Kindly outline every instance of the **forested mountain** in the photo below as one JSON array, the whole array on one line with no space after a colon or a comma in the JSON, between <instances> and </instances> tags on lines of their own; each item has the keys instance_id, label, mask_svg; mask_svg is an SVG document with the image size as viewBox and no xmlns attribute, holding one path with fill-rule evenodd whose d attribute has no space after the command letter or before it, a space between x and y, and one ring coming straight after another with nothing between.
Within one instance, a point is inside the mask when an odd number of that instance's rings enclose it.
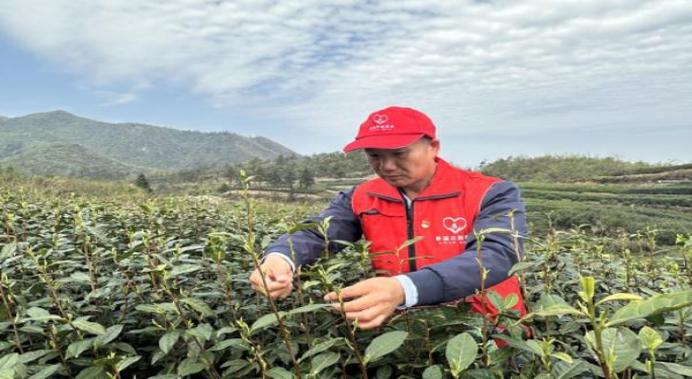
<instances>
[{"instance_id":1,"label":"forested mountain","mask_svg":"<svg viewBox=\"0 0 692 379\"><path fill-rule=\"evenodd\" d=\"M298 155L289 149L264 137L245 137L230 132L208 133L181 130L135 123L112 124L79 117L64 111L42 112L21 117L0 119L0 165L16 167L26 174L46 174L101 178L116 178L143 172L166 172L194 169L200 167L217 167L246 161L254 158L273 159L280 155L290 156Z\"/></svg>"}]
</instances>

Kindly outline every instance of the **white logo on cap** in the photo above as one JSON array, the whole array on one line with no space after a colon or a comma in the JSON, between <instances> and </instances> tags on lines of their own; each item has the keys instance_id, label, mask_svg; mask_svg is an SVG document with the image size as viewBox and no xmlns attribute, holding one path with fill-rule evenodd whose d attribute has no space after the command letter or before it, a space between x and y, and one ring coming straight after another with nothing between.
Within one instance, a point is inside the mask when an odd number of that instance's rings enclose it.
<instances>
[{"instance_id":1,"label":"white logo on cap","mask_svg":"<svg viewBox=\"0 0 692 379\"><path fill-rule=\"evenodd\" d=\"M443 223L443 227L453 233L457 234L467 227L467 222L465 218L461 217L454 218L452 217L446 217L442 219Z\"/></svg>"},{"instance_id":2,"label":"white logo on cap","mask_svg":"<svg viewBox=\"0 0 692 379\"><path fill-rule=\"evenodd\" d=\"M385 123L388 119L388 116L385 114L376 114L373 116L373 120L375 123L380 125Z\"/></svg>"},{"instance_id":3,"label":"white logo on cap","mask_svg":"<svg viewBox=\"0 0 692 379\"><path fill-rule=\"evenodd\" d=\"M395 125L387 122L389 117L385 114L376 114L371 117L376 125L371 125L369 128L370 131L390 131L394 129Z\"/></svg>"}]
</instances>

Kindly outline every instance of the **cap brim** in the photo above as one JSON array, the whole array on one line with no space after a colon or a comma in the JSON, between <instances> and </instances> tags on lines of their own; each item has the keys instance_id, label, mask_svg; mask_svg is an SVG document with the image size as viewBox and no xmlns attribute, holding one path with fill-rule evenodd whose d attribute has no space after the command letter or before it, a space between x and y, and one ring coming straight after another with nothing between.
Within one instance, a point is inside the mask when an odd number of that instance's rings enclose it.
<instances>
[{"instance_id":1,"label":"cap brim","mask_svg":"<svg viewBox=\"0 0 692 379\"><path fill-rule=\"evenodd\" d=\"M344 153L347 153L355 150L367 148L392 149L398 149L409 145L421 138L426 134L417 133L415 134L387 135L370 136L358 139L346 145L343 149Z\"/></svg>"}]
</instances>

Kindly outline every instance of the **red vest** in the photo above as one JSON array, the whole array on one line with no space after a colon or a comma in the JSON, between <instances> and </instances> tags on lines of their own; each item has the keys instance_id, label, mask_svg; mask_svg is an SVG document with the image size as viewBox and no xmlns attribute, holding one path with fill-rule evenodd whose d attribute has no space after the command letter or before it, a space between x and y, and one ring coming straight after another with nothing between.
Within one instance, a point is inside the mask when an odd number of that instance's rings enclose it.
<instances>
[{"instance_id":1,"label":"red vest","mask_svg":"<svg viewBox=\"0 0 692 379\"><path fill-rule=\"evenodd\" d=\"M489 188L500 179L456 168L437 157L437 169L430 184L416 197L408 215L403 197L397 189L380 178L374 179L357 186L352 197L352 209L359 218L365 238L371 242L370 249L373 267L381 275L395 275L417 270L428 265L443 261L464 252L467 236L473 232L474 222L480 211L481 202ZM510 278L491 288L503 297L515 292L519 299L516 309L525 314L518 282L515 276ZM467 299L479 313L492 314L496 312L491 304L482 304L476 296ZM402 247L403 243L415 237L420 239L408 246Z\"/></svg>"}]
</instances>

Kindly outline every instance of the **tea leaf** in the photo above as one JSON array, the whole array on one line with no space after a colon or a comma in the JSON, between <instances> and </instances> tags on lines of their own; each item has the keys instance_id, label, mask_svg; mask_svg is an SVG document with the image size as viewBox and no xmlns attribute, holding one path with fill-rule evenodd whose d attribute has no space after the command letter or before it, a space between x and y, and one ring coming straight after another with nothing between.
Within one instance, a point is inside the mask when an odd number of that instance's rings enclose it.
<instances>
[{"instance_id":1,"label":"tea leaf","mask_svg":"<svg viewBox=\"0 0 692 379\"><path fill-rule=\"evenodd\" d=\"M477 356L478 346L475 340L467 333L463 333L454 337L448 341L445 353L448 363L453 372L458 374L470 366Z\"/></svg>"},{"instance_id":2,"label":"tea leaf","mask_svg":"<svg viewBox=\"0 0 692 379\"><path fill-rule=\"evenodd\" d=\"M88 283L91 279L88 273L82 272L75 272L70 275L70 278L77 282L81 282Z\"/></svg>"},{"instance_id":3,"label":"tea leaf","mask_svg":"<svg viewBox=\"0 0 692 379\"><path fill-rule=\"evenodd\" d=\"M254 322L250 328L250 332L251 334L270 326L278 323L278 321L275 314L271 313L263 316L258 319ZM278 312L279 317L283 317L287 312Z\"/></svg>"},{"instance_id":4,"label":"tea leaf","mask_svg":"<svg viewBox=\"0 0 692 379\"><path fill-rule=\"evenodd\" d=\"M553 365L551 373L551 379L569 379L581 374L589 369L588 368L584 361L578 360L573 363L557 362Z\"/></svg>"},{"instance_id":5,"label":"tea leaf","mask_svg":"<svg viewBox=\"0 0 692 379\"><path fill-rule=\"evenodd\" d=\"M234 333L234 332L238 331L238 328L236 327L224 327L218 330L217 329L216 336L219 337L220 337L226 334Z\"/></svg>"},{"instance_id":6,"label":"tea leaf","mask_svg":"<svg viewBox=\"0 0 692 379\"><path fill-rule=\"evenodd\" d=\"M525 341L517 338L513 338L505 335L494 335L493 338L497 338L507 343L508 346L536 355L541 356L544 354L539 345L536 350L536 345L530 345L526 343L529 341Z\"/></svg>"},{"instance_id":7,"label":"tea leaf","mask_svg":"<svg viewBox=\"0 0 692 379\"><path fill-rule=\"evenodd\" d=\"M114 325L106 329L106 334L99 336L94 339L94 347L98 348L107 344L115 339L121 333L123 329L123 325L119 324L118 325Z\"/></svg>"},{"instance_id":8,"label":"tea leaf","mask_svg":"<svg viewBox=\"0 0 692 379\"><path fill-rule=\"evenodd\" d=\"M161 314L165 313L165 309L156 304L140 304L135 307L136 310L147 313L160 314Z\"/></svg>"},{"instance_id":9,"label":"tea leaf","mask_svg":"<svg viewBox=\"0 0 692 379\"><path fill-rule=\"evenodd\" d=\"M529 320L534 317L548 317L552 316L575 315L582 315L582 313L574 308L568 305L554 305L549 307L529 313L522 318L524 320Z\"/></svg>"},{"instance_id":10,"label":"tea leaf","mask_svg":"<svg viewBox=\"0 0 692 379\"><path fill-rule=\"evenodd\" d=\"M198 265L190 264L185 264L181 265L178 265L173 267L169 274L171 278L181 275L191 273L199 270L203 268L202 267Z\"/></svg>"},{"instance_id":11,"label":"tea leaf","mask_svg":"<svg viewBox=\"0 0 692 379\"><path fill-rule=\"evenodd\" d=\"M42 308L36 307L32 307L26 310L26 314L30 317L22 321L38 321L55 320L59 320L63 319L60 316L51 314L46 310Z\"/></svg>"},{"instance_id":12,"label":"tea leaf","mask_svg":"<svg viewBox=\"0 0 692 379\"><path fill-rule=\"evenodd\" d=\"M663 343L663 341L659 333L655 330L647 326L645 326L639 331L638 335L643 347L648 350L653 351L657 349L659 345Z\"/></svg>"},{"instance_id":13,"label":"tea leaf","mask_svg":"<svg viewBox=\"0 0 692 379\"><path fill-rule=\"evenodd\" d=\"M581 277L580 282L582 290L583 291L579 291L579 295L583 301L588 302L592 300L595 294L595 280L592 276Z\"/></svg>"},{"instance_id":14,"label":"tea leaf","mask_svg":"<svg viewBox=\"0 0 692 379\"><path fill-rule=\"evenodd\" d=\"M141 359L141 356L135 356L133 357L128 357L121 360L115 365L116 372L120 372L124 370L128 367Z\"/></svg>"},{"instance_id":15,"label":"tea leaf","mask_svg":"<svg viewBox=\"0 0 692 379\"><path fill-rule=\"evenodd\" d=\"M181 362L178 366L177 371L178 376L185 376L195 374L205 370L207 366L204 364L199 362L195 359L191 358L187 358Z\"/></svg>"},{"instance_id":16,"label":"tea leaf","mask_svg":"<svg viewBox=\"0 0 692 379\"><path fill-rule=\"evenodd\" d=\"M291 379L293 378L293 374L287 370L281 367L274 367L272 368L266 372L267 376L274 379Z\"/></svg>"},{"instance_id":17,"label":"tea leaf","mask_svg":"<svg viewBox=\"0 0 692 379\"><path fill-rule=\"evenodd\" d=\"M656 367L661 366L670 371L676 374L685 376L686 377L692 377L692 366L685 366L680 364L669 362L656 362Z\"/></svg>"},{"instance_id":18,"label":"tea leaf","mask_svg":"<svg viewBox=\"0 0 692 379\"><path fill-rule=\"evenodd\" d=\"M442 379L443 377L443 373L441 368L440 365L434 365L427 368L423 371L422 378L425 379Z\"/></svg>"},{"instance_id":19,"label":"tea leaf","mask_svg":"<svg viewBox=\"0 0 692 379\"><path fill-rule=\"evenodd\" d=\"M311 361L311 367L310 376L316 376L320 372L328 367L333 365L337 363L339 359L339 354L332 352L327 352L315 356Z\"/></svg>"},{"instance_id":20,"label":"tea leaf","mask_svg":"<svg viewBox=\"0 0 692 379\"><path fill-rule=\"evenodd\" d=\"M641 301L633 301L617 310L606 324L608 326L615 326L626 322L632 320L649 317L654 315L668 312L686 307L692 305L692 290L656 295Z\"/></svg>"},{"instance_id":21,"label":"tea leaf","mask_svg":"<svg viewBox=\"0 0 692 379\"><path fill-rule=\"evenodd\" d=\"M67 349L68 357L79 357L80 354L93 346L94 338L77 341L70 344Z\"/></svg>"},{"instance_id":22,"label":"tea leaf","mask_svg":"<svg viewBox=\"0 0 692 379\"><path fill-rule=\"evenodd\" d=\"M541 265L541 262L537 261L521 261L512 266L507 275L510 276L517 272L521 271L525 271L537 266Z\"/></svg>"},{"instance_id":23,"label":"tea leaf","mask_svg":"<svg viewBox=\"0 0 692 379\"><path fill-rule=\"evenodd\" d=\"M101 324L94 322L87 321L82 319L72 320L72 325L77 328L83 331L93 334L102 335L106 334L106 330Z\"/></svg>"},{"instance_id":24,"label":"tea leaf","mask_svg":"<svg viewBox=\"0 0 692 379\"><path fill-rule=\"evenodd\" d=\"M312 312L318 310L328 308L332 308L332 304L309 304L304 306L292 309L293 310L288 311L287 315L294 315L296 314Z\"/></svg>"},{"instance_id":25,"label":"tea leaf","mask_svg":"<svg viewBox=\"0 0 692 379\"><path fill-rule=\"evenodd\" d=\"M217 343L208 350L211 351L222 351L227 349L230 347L234 347L238 349L245 350L249 350L250 348L246 342L239 338L234 338L232 339L224 340Z\"/></svg>"},{"instance_id":26,"label":"tea leaf","mask_svg":"<svg viewBox=\"0 0 692 379\"><path fill-rule=\"evenodd\" d=\"M299 360L300 362L309 357L322 352L329 349L336 344L343 341L343 338L333 338L318 344L314 346L304 353Z\"/></svg>"},{"instance_id":27,"label":"tea leaf","mask_svg":"<svg viewBox=\"0 0 692 379\"><path fill-rule=\"evenodd\" d=\"M22 363L27 363L31 362L48 354L52 352L53 351L48 349L44 349L42 350L38 350L25 353L20 355L19 358L19 362Z\"/></svg>"},{"instance_id":28,"label":"tea leaf","mask_svg":"<svg viewBox=\"0 0 692 379\"><path fill-rule=\"evenodd\" d=\"M12 369L18 362L19 364L19 354L15 353L11 353L4 356L0 358L0 369Z\"/></svg>"},{"instance_id":29,"label":"tea leaf","mask_svg":"<svg viewBox=\"0 0 692 379\"><path fill-rule=\"evenodd\" d=\"M75 379L103 379L107 378L106 373L104 367L99 365L100 366L93 366L86 368L79 372Z\"/></svg>"},{"instance_id":30,"label":"tea leaf","mask_svg":"<svg viewBox=\"0 0 692 379\"><path fill-rule=\"evenodd\" d=\"M391 331L383 334L373 339L365 350L364 360L366 363L371 362L399 348L408 336L408 332L402 331Z\"/></svg>"},{"instance_id":31,"label":"tea leaf","mask_svg":"<svg viewBox=\"0 0 692 379\"><path fill-rule=\"evenodd\" d=\"M201 314L205 317L214 317L214 311L203 301L198 299L192 298L183 298L179 300L183 303L189 305L193 309Z\"/></svg>"},{"instance_id":32,"label":"tea leaf","mask_svg":"<svg viewBox=\"0 0 692 379\"><path fill-rule=\"evenodd\" d=\"M388 379L392 377L393 371L391 366L389 365L385 365L377 368L376 375L376 379Z\"/></svg>"},{"instance_id":33,"label":"tea leaf","mask_svg":"<svg viewBox=\"0 0 692 379\"><path fill-rule=\"evenodd\" d=\"M11 242L4 245L3 246L1 251L0 252L0 261L4 261L5 260L15 253L17 248L17 243L15 242Z\"/></svg>"},{"instance_id":34,"label":"tea leaf","mask_svg":"<svg viewBox=\"0 0 692 379\"><path fill-rule=\"evenodd\" d=\"M627 328L608 328L602 331L602 337L604 353L612 352L615 359L612 369L618 373L628 368L634 362L641 352L640 342L636 334ZM593 331L589 331L585 337L588 342L589 347L595 351L595 336Z\"/></svg>"},{"instance_id":35,"label":"tea leaf","mask_svg":"<svg viewBox=\"0 0 692 379\"><path fill-rule=\"evenodd\" d=\"M641 296L635 294L625 293L617 293L615 294L609 295L605 297L596 303L596 305L599 305L606 302L611 301L631 301L642 300Z\"/></svg>"},{"instance_id":36,"label":"tea leaf","mask_svg":"<svg viewBox=\"0 0 692 379\"><path fill-rule=\"evenodd\" d=\"M555 352L557 353L552 353L551 356L561 360L567 363L573 363L573 361L572 357L562 352Z\"/></svg>"},{"instance_id":37,"label":"tea leaf","mask_svg":"<svg viewBox=\"0 0 692 379\"><path fill-rule=\"evenodd\" d=\"M55 364L50 366L45 367L30 377L28 378L31 379L44 379L48 378L58 371L60 369L61 365L59 364Z\"/></svg>"},{"instance_id":38,"label":"tea leaf","mask_svg":"<svg viewBox=\"0 0 692 379\"><path fill-rule=\"evenodd\" d=\"M179 338L181 334L181 330L174 330L165 334L160 338L158 343L159 347L164 354L168 354L171 348L175 345Z\"/></svg>"},{"instance_id":39,"label":"tea leaf","mask_svg":"<svg viewBox=\"0 0 692 379\"><path fill-rule=\"evenodd\" d=\"M201 324L194 328L186 330L185 333L187 335L193 336L204 341L206 341L210 339L213 333L212 327L208 324L204 323L205 324Z\"/></svg>"}]
</instances>

